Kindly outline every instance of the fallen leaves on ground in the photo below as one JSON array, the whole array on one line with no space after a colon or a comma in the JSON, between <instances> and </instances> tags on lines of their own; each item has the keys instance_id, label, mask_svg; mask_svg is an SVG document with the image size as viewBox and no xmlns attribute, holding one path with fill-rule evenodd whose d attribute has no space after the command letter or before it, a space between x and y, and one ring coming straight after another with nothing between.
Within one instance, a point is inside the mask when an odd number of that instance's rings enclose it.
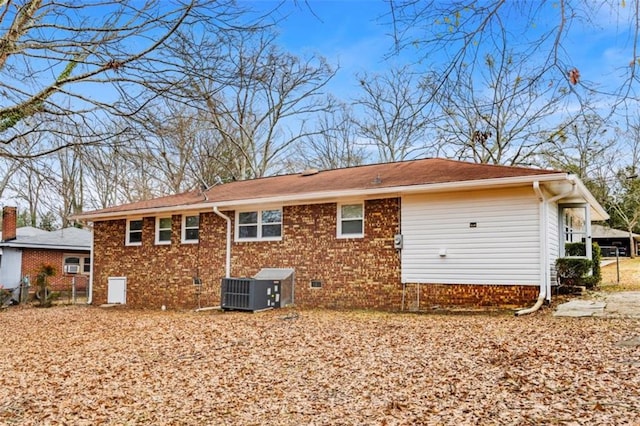
<instances>
[{"instance_id":1,"label":"fallen leaves on ground","mask_svg":"<svg viewBox=\"0 0 640 426\"><path fill-rule=\"evenodd\" d=\"M618 425L640 423L640 347L616 344L640 335L640 323L634 319L554 318L547 311L519 318L504 314L445 315L397 313L274 310L260 313L234 312L160 312L70 306L47 309L15 307L0 313L0 329L4 340L0 350L0 424L47 424L262 425L328 425L495 424L503 425L578 424Z\"/></svg>"}]
</instances>

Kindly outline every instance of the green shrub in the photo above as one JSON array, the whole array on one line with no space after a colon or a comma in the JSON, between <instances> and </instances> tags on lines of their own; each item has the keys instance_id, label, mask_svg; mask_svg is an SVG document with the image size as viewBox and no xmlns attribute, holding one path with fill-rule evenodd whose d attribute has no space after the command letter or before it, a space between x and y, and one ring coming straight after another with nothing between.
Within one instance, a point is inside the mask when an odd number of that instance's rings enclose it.
<instances>
[{"instance_id":1,"label":"green shrub","mask_svg":"<svg viewBox=\"0 0 640 426\"><path fill-rule=\"evenodd\" d=\"M592 276L586 277L587 283L587 288L592 288L597 287L600 283L602 279L600 262L602 258L602 253L600 248L597 243L592 243L592 259L593 263Z\"/></svg>"},{"instance_id":2,"label":"green shrub","mask_svg":"<svg viewBox=\"0 0 640 426\"><path fill-rule=\"evenodd\" d=\"M565 256L586 256L586 250L585 243L581 242L577 242L575 243L565 243Z\"/></svg>"},{"instance_id":3,"label":"green shrub","mask_svg":"<svg viewBox=\"0 0 640 426\"><path fill-rule=\"evenodd\" d=\"M584 286L590 289L598 286L601 281L601 272L600 263L602 255L600 247L597 243L593 243L592 248L592 260L584 258L574 258L570 257L560 258L556 260L556 268L560 285L577 286ZM565 252L567 256L586 256L585 243L567 243L565 246Z\"/></svg>"},{"instance_id":4,"label":"green shrub","mask_svg":"<svg viewBox=\"0 0 640 426\"><path fill-rule=\"evenodd\" d=\"M591 260L584 258L558 258L556 261L556 268L558 276L558 279L561 285L576 286L584 285L584 278L591 271L593 264Z\"/></svg>"}]
</instances>

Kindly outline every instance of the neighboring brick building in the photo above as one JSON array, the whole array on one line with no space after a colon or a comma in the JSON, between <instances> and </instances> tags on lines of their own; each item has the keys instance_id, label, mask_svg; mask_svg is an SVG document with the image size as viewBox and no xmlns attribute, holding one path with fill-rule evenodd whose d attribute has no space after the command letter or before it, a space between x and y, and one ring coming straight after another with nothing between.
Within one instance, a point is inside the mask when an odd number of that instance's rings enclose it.
<instances>
[{"instance_id":1,"label":"neighboring brick building","mask_svg":"<svg viewBox=\"0 0 640 426\"><path fill-rule=\"evenodd\" d=\"M92 303L120 302L136 307L195 308L206 293L208 304L220 304L220 282L223 277L251 277L264 268L287 268L295 270L295 305L310 307L382 309L392 310L439 305L486 305L523 306L550 297L554 259L563 255L563 240L590 239L590 221L607 219L607 214L576 177L559 171L475 164L439 159L427 159L264 178L218 185L204 192L191 192L81 214L75 218L94 223ZM571 217L571 226L562 221Z\"/></svg>"},{"instance_id":2,"label":"neighboring brick building","mask_svg":"<svg viewBox=\"0 0 640 426\"><path fill-rule=\"evenodd\" d=\"M39 270L43 264L50 264L55 268L56 274L48 279L52 291L70 291L75 283L77 291L84 291L88 285L91 267L90 263L91 235L90 231L76 228L68 228L51 232L31 227L16 228L16 207L4 207L0 243L1 256L0 261L0 284L5 288L14 290L14 299L21 297L18 293L20 284L26 281L30 282L32 290Z\"/></svg>"}]
</instances>

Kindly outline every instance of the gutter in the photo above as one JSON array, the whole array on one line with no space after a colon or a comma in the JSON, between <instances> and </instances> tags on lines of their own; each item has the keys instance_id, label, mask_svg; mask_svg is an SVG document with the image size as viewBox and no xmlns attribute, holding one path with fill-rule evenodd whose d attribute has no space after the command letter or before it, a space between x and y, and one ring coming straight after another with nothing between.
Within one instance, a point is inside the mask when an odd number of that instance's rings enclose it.
<instances>
[{"instance_id":1,"label":"gutter","mask_svg":"<svg viewBox=\"0 0 640 426\"><path fill-rule=\"evenodd\" d=\"M533 188L537 195L540 202L539 206L540 224L540 240L542 244L542 249L540 255L540 270L541 278L539 295L535 304L529 308L522 309L515 312L515 316L520 316L536 312L542 305L546 299L550 300L551 292L551 284L550 269L548 266L548 243L547 230L548 208L549 204L566 197L573 195L577 188L577 182L574 176L570 175L568 179L572 185L571 189L563 193L556 195L546 201L544 195L540 187L539 181L533 181Z\"/></svg>"},{"instance_id":2,"label":"gutter","mask_svg":"<svg viewBox=\"0 0 640 426\"><path fill-rule=\"evenodd\" d=\"M306 193L293 193L286 195L276 195L257 198L222 200L215 201L215 205L219 208L228 208L232 209L236 207L261 204L282 204L306 202L324 202L349 197L359 198L376 197L380 196L429 192L442 192L466 189L470 190L488 188L509 187L530 184L532 180L550 182L564 181L571 176L565 173L555 173L532 176L523 176L504 178L499 178L424 184L338 190L321 191ZM144 208L138 209L114 211L102 213L90 213L71 216L72 219L87 221L119 219L137 216L153 215L170 212L207 210L212 207L213 201L209 201L204 203Z\"/></svg>"},{"instance_id":3,"label":"gutter","mask_svg":"<svg viewBox=\"0 0 640 426\"><path fill-rule=\"evenodd\" d=\"M227 224L226 239L226 251L225 272L225 277L230 279L231 261L231 219L227 216L220 212L217 205L213 205L213 210L215 214L226 220Z\"/></svg>"}]
</instances>

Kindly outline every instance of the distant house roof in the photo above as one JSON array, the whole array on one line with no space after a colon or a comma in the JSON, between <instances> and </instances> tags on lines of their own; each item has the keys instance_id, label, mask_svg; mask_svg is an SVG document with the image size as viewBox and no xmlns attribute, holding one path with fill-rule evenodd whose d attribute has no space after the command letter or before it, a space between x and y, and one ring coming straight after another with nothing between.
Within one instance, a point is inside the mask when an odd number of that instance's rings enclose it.
<instances>
[{"instance_id":1,"label":"distant house roof","mask_svg":"<svg viewBox=\"0 0 640 426\"><path fill-rule=\"evenodd\" d=\"M220 184L203 192L195 191L107 208L73 216L77 219L90 220L171 210L176 208L187 209L198 209L215 206L228 208L258 203L297 202L328 199L350 196L370 196L432 190L463 189L530 183L534 180L545 181L558 181L567 180L568 174L562 171L461 162L447 159L422 159L418 160L368 165L321 171L312 170L295 174L284 175ZM606 212L593 200L601 215L607 217Z\"/></svg>"},{"instance_id":2,"label":"distant house roof","mask_svg":"<svg viewBox=\"0 0 640 426\"><path fill-rule=\"evenodd\" d=\"M591 227L592 234L592 238L607 238L611 239L624 238L629 239L629 232L601 225L593 224ZM634 239L640 241L640 234L633 233L632 235Z\"/></svg>"},{"instance_id":3,"label":"distant house roof","mask_svg":"<svg viewBox=\"0 0 640 426\"><path fill-rule=\"evenodd\" d=\"M22 227L16 229L16 239L0 243L0 247L27 248L79 250L85 251L89 251L91 247L91 232L87 230L73 227L70 227L55 231L48 231L30 227Z\"/></svg>"}]
</instances>

